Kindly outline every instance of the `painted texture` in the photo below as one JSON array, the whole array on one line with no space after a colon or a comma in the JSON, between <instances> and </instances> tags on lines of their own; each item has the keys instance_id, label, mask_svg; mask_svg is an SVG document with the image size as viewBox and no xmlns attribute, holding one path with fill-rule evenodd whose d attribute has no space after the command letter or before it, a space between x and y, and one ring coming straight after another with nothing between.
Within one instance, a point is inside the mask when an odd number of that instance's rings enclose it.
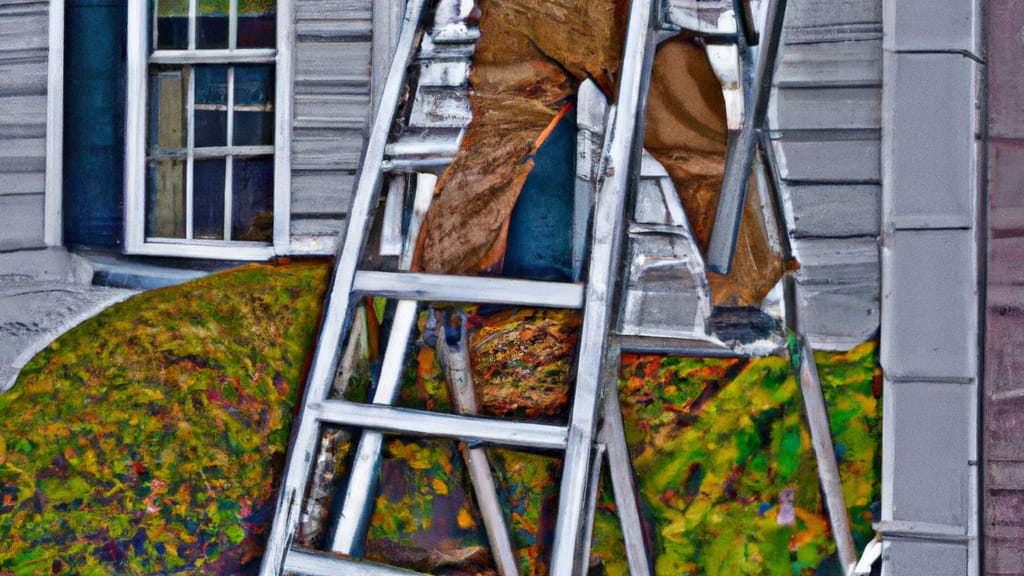
<instances>
[{"instance_id":1,"label":"painted texture","mask_svg":"<svg viewBox=\"0 0 1024 576\"><path fill-rule=\"evenodd\" d=\"M803 421L800 391L787 360L773 357L753 360L685 358L625 355L621 369L620 390L627 431L658 574L838 574L808 431ZM468 480L455 442L394 438L386 441L382 480L366 548L368 558L438 574L494 574L481 521L473 505ZM470 315L472 360L482 411L492 416L565 418L569 378L563 363L572 352L563 341L578 328L575 313L518 309L489 314L474 310ZM855 537L861 547L873 536L872 511L879 498L881 406L877 343L869 342L844 353L817 353L817 357ZM492 466L523 574L546 574L554 524L561 461L556 457L505 450L490 450ZM420 344L411 344L400 406L449 412L448 390L432 349ZM603 489L598 504L591 573L624 574L628 573L610 491ZM346 463L347 443L337 454L339 478ZM362 401L365 391L357 386L349 398ZM501 385L485 384L485 373Z\"/></svg>"},{"instance_id":2,"label":"painted texture","mask_svg":"<svg viewBox=\"0 0 1024 576\"><path fill-rule=\"evenodd\" d=\"M46 150L46 129L49 3L44 1L27 1L0 3L0 76L3 80L0 90L0 251L44 247L43 227Z\"/></svg>"},{"instance_id":3,"label":"painted texture","mask_svg":"<svg viewBox=\"0 0 1024 576\"><path fill-rule=\"evenodd\" d=\"M988 269L985 318L984 451L985 457L983 547L985 554L985 573L991 576L1024 576L1024 445L1020 440L1024 433L1024 387L1021 377L1024 370L1024 295L1024 275L1021 264L1024 260L1024 136L1024 73L1019 65L1024 56L1024 13L1018 0L994 0L986 5L988 84Z\"/></svg>"},{"instance_id":4,"label":"painted texture","mask_svg":"<svg viewBox=\"0 0 1024 576\"><path fill-rule=\"evenodd\" d=\"M72 331L30 364L13 392L0 397L0 451L0 535L8 545L0 553L0 574L67 573L237 573L257 564L267 529L301 369L313 336L326 277L325 266L307 265L278 268L254 266L135 298ZM802 423L799 390L784 359L736 360L625 356L620 383L625 416L659 574L828 574L830 543L809 439ZM368 557L442 574L494 573L482 528L456 442L391 437L386 441L382 483L366 548ZM564 419L577 314L570 311L489 310L471 315L473 359L477 380L494 379L478 388L482 411L495 416ZM870 506L878 497L878 435L880 411L876 346L871 342L844 354L818 354L819 368L831 414L847 499L858 538L870 537ZM560 467L557 457L504 450L489 451L523 574L544 574L551 543ZM413 343L399 404L449 412L447 389L431 348ZM610 493L603 489L599 499L593 558L593 573L625 574L626 568ZM334 474L345 475L348 440L339 443ZM365 394L365 387L354 386L353 397Z\"/></svg>"},{"instance_id":5,"label":"painted texture","mask_svg":"<svg viewBox=\"0 0 1024 576\"><path fill-rule=\"evenodd\" d=\"M272 514L301 373L313 340L327 279L326 265L306 264L281 267L249 266L177 287L153 291L114 307L67 333L29 363L13 390L0 398L0 542L0 574L234 573L257 566Z\"/></svg>"}]
</instances>

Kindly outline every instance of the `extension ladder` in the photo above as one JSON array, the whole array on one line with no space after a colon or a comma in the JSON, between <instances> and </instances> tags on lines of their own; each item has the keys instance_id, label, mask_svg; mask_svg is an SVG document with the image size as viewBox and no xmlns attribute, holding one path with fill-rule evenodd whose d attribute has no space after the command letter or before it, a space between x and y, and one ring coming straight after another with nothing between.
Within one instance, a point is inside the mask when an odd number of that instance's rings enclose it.
<instances>
[{"instance_id":1,"label":"extension ladder","mask_svg":"<svg viewBox=\"0 0 1024 576\"><path fill-rule=\"evenodd\" d=\"M552 576L568 576L584 572L589 548L586 528L595 503L601 456L607 451L632 573L650 575L618 404L615 369L619 352L608 347L627 193L640 148L635 144L646 75L650 69L655 21L653 0L632 0L618 94L609 114L601 158L602 175L591 220L586 283L564 283L489 277L470 277L362 269L361 263L387 171L428 165L437 159L400 157L398 144L388 142L418 41L422 42L426 0L408 0L399 41L365 151L342 248L336 266L316 350L294 431L272 527L260 574L409 574L406 570L360 561L351 557L358 554L372 506L384 432L454 439L474 445L497 445L530 450L560 450L565 452L550 569ZM423 301L514 305L578 309L583 315L568 425L537 424L393 407L409 337ZM356 452L348 490L330 548L340 556L304 549L293 544L323 424L364 429ZM369 294L398 300L372 404L362 404L328 397L357 299ZM516 573L501 551L494 550L499 571L507 575ZM500 547L502 536L486 525L492 545ZM485 472L480 485L492 481Z\"/></svg>"}]
</instances>

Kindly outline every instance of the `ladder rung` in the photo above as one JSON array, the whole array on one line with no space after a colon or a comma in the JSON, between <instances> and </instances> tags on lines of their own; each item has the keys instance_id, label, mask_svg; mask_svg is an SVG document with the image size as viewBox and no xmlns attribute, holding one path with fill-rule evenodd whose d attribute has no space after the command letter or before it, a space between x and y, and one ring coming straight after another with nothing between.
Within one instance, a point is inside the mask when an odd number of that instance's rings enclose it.
<instances>
[{"instance_id":1,"label":"ladder rung","mask_svg":"<svg viewBox=\"0 0 1024 576\"><path fill-rule=\"evenodd\" d=\"M584 296L583 285L564 282L550 282L503 278L458 276L417 273L358 271L352 284L354 291L395 298L432 301L501 304L578 309L582 307Z\"/></svg>"},{"instance_id":2,"label":"ladder rung","mask_svg":"<svg viewBox=\"0 0 1024 576\"><path fill-rule=\"evenodd\" d=\"M748 356L710 340L690 339L685 339L657 336L616 335L616 341L623 352L641 354L656 354L677 356L724 357L743 357Z\"/></svg>"},{"instance_id":3,"label":"ladder rung","mask_svg":"<svg viewBox=\"0 0 1024 576\"><path fill-rule=\"evenodd\" d=\"M292 546L285 558L284 573L296 573L311 576L336 576L341 573L350 576L406 576L421 575L422 573L390 566L338 557L322 553L315 552Z\"/></svg>"},{"instance_id":4,"label":"ladder rung","mask_svg":"<svg viewBox=\"0 0 1024 576\"><path fill-rule=\"evenodd\" d=\"M563 426L520 422L432 412L381 405L365 404L339 400L326 400L320 403L310 404L308 410L317 413L319 420L338 425L422 436L442 437L522 448L565 450L567 443L567 428Z\"/></svg>"}]
</instances>

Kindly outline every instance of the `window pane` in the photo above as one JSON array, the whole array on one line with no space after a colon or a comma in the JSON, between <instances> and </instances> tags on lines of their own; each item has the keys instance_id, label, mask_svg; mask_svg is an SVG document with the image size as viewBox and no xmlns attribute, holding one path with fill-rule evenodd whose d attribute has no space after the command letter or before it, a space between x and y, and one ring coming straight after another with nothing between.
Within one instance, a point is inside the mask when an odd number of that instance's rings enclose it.
<instances>
[{"instance_id":1,"label":"window pane","mask_svg":"<svg viewBox=\"0 0 1024 576\"><path fill-rule=\"evenodd\" d=\"M234 118L233 145L273 145L274 119L273 106L274 84L273 70L271 66L236 66L234 73Z\"/></svg>"},{"instance_id":2,"label":"window pane","mask_svg":"<svg viewBox=\"0 0 1024 576\"><path fill-rule=\"evenodd\" d=\"M146 208L147 217L146 237L175 238L184 238L186 234L185 221L185 162L181 160L150 161L147 166L148 178Z\"/></svg>"},{"instance_id":3,"label":"window pane","mask_svg":"<svg viewBox=\"0 0 1024 576\"><path fill-rule=\"evenodd\" d=\"M236 240L272 242L273 236L273 193L274 165L272 157L261 158L235 159L233 166L232 226L231 239Z\"/></svg>"},{"instance_id":4,"label":"window pane","mask_svg":"<svg viewBox=\"0 0 1024 576\"><path fill-rule=\"evenodd\" d=\"M180 149L185 147L186 124L184 115L186 96L187 78L182 70L165 70L155 70L151 76L151 97L149 135L149 148L170 149Z\"/></svg>"},{"instance_id":5,"label":"window pane","mask_svg":"<svg viewBox=\"0 0 1024 576\"><path fill-rule=\"evenodd\" d=\"M209 66L196 66L195 71L195 117L194 142L196 147L227 146L227 65L211 65Z\"/></svg>"},{"instance_id":6,"label":"window pane","mask_svg":"<svg viewBox=\"0 0 1024 576\"><path fill-rule=\"evenodd\" d=\"M229 0L198 0L198 12L196 24L196 49L223 49L228 48L229 26Z\"/></svg>"},{"instance_id":7,"label":"window pane","mask_svg":"<svg viewBox=\"0 0 1024 576\"><path fill-rule=\"evenodd\" d=\"M195 160L193 168L193 237L197 239L224 239L224 221L225 159L216 159L214 160Z\"/></svg>"},{"instance_id":8,"label":"window pane","mask_svg":"<svg viewBox=\"0 0 1024 576\"><path fill-rule=\"evenodd\" d=\"M156 7L155 11L156 15L157 36L156 45L157 49L186 49L188 45L188 0L155 0Z\"/></svg>"},{"instance_id":9,"label":"window pane","mask_svg":"<svg viewBox=\"0 0 1024 576\"><path fill-rule=\"evenodd\" d=\"M272 0L239 0L238 6L239 14L237 28L237 48L273 48L276 44L276 2Z\"/></svg>"}]
</instances>

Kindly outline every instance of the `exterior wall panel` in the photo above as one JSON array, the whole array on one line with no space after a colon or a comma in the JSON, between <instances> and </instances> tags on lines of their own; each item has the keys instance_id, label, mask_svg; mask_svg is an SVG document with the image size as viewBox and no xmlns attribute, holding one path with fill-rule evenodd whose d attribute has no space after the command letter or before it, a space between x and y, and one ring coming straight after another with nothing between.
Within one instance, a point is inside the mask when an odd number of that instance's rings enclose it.
<instances>
[{"instance_id":1,"label":"exterior wall panel","mask_svg":"<svg viewBox=\"0 0 1024 576\"><path fill-rule=\"evenodd\" d=\"M49 3L44 1L9 0L0 4L0 131L0 251L44 246L44 204L46 157L46 130Z\"/></svg>"},{"instance_id":2,"label":"exterior wall panel","mask_svg":"<svg viewBox=\"0 0 1024 576\"><path fill-rule=\"evenodd\" d=\"M296 0L295 9L296 23L294 106L292 142L291 241L289 251L293 253L334 253L350 203L351 189L361 153L370 111L372 76L373 3L369 0L324 1L320 0Z\"/></svg>"}]
</instances>

